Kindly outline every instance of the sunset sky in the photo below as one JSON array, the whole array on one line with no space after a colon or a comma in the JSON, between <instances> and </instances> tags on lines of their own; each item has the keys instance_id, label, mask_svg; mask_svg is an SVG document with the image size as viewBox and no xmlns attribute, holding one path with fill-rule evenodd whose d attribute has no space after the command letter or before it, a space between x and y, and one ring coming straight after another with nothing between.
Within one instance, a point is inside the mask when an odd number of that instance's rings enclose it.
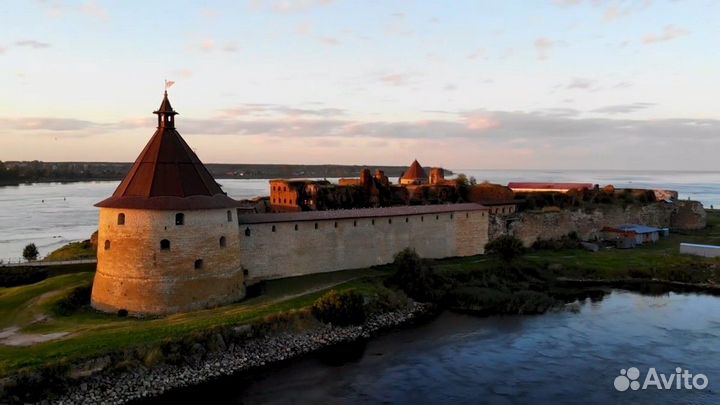
<instances>
[{"instance_id":1,"label":"sunset sky","mask_svg":"<svg viewBox=\"0 0 720 405\"><path fill-rule=\"evenodd\" d=\"M718 170L720 135L720 1L519 0L515 1L343 1L339 0L201 1L17 1L2 1L0 13L0 160L91 161L133 161L155 129L153 111L161 102L164 78L177 82L169 91L179 130L204 162L270 163L409 164L415 157L424 164L459 169L651 169Z\"/></svg>"}]
</instances>

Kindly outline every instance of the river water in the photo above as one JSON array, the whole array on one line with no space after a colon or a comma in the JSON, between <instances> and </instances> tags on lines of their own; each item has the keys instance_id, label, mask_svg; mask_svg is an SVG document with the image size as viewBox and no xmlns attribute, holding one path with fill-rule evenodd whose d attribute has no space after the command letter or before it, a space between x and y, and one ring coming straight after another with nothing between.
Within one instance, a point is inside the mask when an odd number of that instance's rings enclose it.
<instances>
[{"instance_id":1,"label":"river water","mask_svg":"<svg viewBox=\"0 0 720 405\"><path fill-rule=\"evenodd\" d=\"M111 195L117 185L117 181L58 183L43 183L15 186L0 187L0 260L16 259L21 256L23 247L29 243L36 243L42 256L69 242L87 239L97 228L97 209L92 205ZM720 172L637 172L605 171L534 171L455 169L456 173L464 172L480 181L486 180L502 184L512 181L531 181L586 182L603 185L612 184L618 187L643 187L673 189L679 191L681 199L692 198L700 201L707 206L720 206ZM270 194L268 180L260 179L247 180L233 179L219 181L230 196L241 199Z\"/></svg>"},{"instance_id":2,"label":"river water","mask_svg":"<svg viewBox=\"0 0 720 405\"><path fill-rule=\"evenodd\" d=\"M446 312L430 323L385 335L369 341L343 361L336 355L315 355L248 376L231 376L198 386L169 393L145 403L206 402L248 404L365 404L374 403L411 404L454 404L477 403L512 404L583 403L599 404L720 403L720 298L706 295L669 293L657 297L616 290L599 301L584 301L577 312L567 311L536 316L473 317ZM709 385L702 390L641 388L650 367L669 378L677 366L693 374L705 374ZM639 368L641 389L620 392L613 387L621 369Z\"/></svg>"}]
</instances>

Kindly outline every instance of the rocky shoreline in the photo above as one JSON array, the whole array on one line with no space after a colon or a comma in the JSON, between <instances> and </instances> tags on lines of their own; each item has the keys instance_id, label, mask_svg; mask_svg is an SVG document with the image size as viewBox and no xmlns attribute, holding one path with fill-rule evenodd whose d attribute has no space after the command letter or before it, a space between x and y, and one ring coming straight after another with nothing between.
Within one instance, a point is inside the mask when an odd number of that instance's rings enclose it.
<instances>
[{"instance_id":1,"label":"rocky shoreline","mask_svg":"<svg viewBox=\"0 0 720 405\"><path fill-rule=\"evenodd\" d=\"M42 400L39 404L121 404L162 394L170 390L199 384L215 378L246 371L299 357L336 344L369 338L386 329L410 323L432 312L432 305L414 302L404 309L371 316L363 325L342 327L324 325L311 330L254 338L239 344L230 344L222 350L208 353L204 356L199 356L195 361L179 365L161 364L150 369L139 368L119 373L102 372L78 381L57 397L50 400ZM219 346L225 346L223 342L218 342Z\"/></svg>"}]
</instances>

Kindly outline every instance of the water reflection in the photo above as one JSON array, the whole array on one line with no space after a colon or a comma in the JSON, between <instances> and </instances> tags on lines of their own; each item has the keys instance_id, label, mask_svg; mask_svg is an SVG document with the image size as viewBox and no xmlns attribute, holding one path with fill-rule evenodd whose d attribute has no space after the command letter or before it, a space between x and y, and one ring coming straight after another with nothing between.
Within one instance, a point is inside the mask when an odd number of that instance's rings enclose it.
<instances>
[{"instance_id":1,"label":"water reflection","mask_svg":"<svg viewBox=\"0 0 720 405\"><path fill-rule=\"evenodd\" d=\"M567 311L536 316L471 317L448 312L426 325L393 333L350 347L343 356L340 347L289 364L249 376L235 376L167 395L151 402L188 401L212 398L217 402L285 404L327 403L348 404L381 403L407 404L414 403L584 403L717 403L720 399L717 389L720 373L718 340L720 336L720 299L712 296L691 294L642 295L615 289L602 300L585 300L576 312ZM617 392L612 383L621 368L639 367L644 376L649 366L669 375L676 366L709 376L709 387L703 391L655 390Z\"/></svg>"}]
</instances>

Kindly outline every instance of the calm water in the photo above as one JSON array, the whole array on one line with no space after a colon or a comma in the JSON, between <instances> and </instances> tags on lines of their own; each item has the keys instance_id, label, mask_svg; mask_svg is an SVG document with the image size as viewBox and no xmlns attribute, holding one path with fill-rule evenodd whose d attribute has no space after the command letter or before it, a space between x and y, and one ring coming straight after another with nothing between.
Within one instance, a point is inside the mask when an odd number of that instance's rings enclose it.
<instances>
[{"instance_id":1,"label":"calm water","mask_svg":"<svg viewBox=\"0 0 720 405\"><path fill-rule=\"evenodd\" d=\"M111 195L119 182L55 183L0 187L0 260L19 257L24 246L29 243L36 243L42 256L69 242L87 239L97 228L97 211L93 204ZM601 185L610 184L620 187L645 187L674 189L680 192L680 198L690 198L699 200L707 206L720 206L720 172L630 172L608 171L529 171L487 170L455 170L475 177L479 181L486 180L502 184L512 181L569 181L588 182ZM232 197L240 199L270 194L267 180L220 180L225 190Z\"/></svg>"},{"instance_id":2,"label":"calm water","mask_svg":"<svg viewBox=\"0 0 720 405\"><path fill-rule=\"evenodd\" d=\"M336 356L331 364L321 355L310 357L248 377L235 376L169 394L148 402L159 403L210 401L217 403L260 404L349 404L388 403L399 404L494 403L498 404L581 403L605 404L612 403L720 403L720 298L693 294L673 294L651 297L623 291L614 291L600 302L583 302L579 312L564 312L535 316L513 316L482 318L446 313L427 325L389 334L370 341L354 359L338 365ZM707 376L710 384L703 390L645 390L617 392L612 384L622 368L639 367L641 384L649 367L669 376L677 366Z\"/></svg>"}]
</instances>

